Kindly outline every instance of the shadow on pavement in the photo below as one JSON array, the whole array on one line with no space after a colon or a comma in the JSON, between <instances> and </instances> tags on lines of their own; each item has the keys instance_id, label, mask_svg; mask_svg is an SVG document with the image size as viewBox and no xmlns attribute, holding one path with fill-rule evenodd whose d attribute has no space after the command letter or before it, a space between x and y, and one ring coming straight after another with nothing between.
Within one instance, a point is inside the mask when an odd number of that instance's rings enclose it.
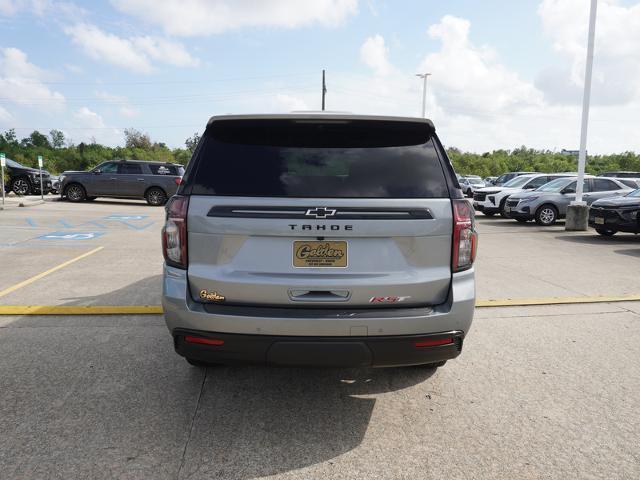
<instances>
[{"instance_id":1,"label":"shadow on pavement","mask_svg":"<svg viewBox=\"0 0 640 480\"><path fill-rule=\"evenodd\" d=\"M554 237L564 241L583 244L600 245L613 245L636 244L640 244L640 236L629 234L620 234L620 233L610 237L601 236L594 231L590 231L583 234L576 234Z\"/></svg>"},{"instance_id":2,"label":"shadow on pavement","mask_svg":"<svg viewBox=\"0 0 640 480\"><path fill-rule=\"evenodd\" d=\"M209 367L182 470L182 478L222 478L249 479L281 473L328 461L356 448L364 439L376 399L359 396L389 392L413 386L428 379L436 370L427 368L361 369L356 370L271 368L267 367Z\"/></svg>"}]
</instances>

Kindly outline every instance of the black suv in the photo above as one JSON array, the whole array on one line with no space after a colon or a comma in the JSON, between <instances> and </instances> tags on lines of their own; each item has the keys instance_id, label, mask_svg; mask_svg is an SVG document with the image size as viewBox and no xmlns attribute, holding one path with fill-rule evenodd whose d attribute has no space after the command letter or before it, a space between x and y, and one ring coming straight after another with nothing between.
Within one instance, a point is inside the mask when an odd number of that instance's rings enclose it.
<instances>
[{"instance_id":1,"label":"black suv","mask_svg":"<svg viewBox=\"0 0 640 480\"><path fill-rule=\"evenodd\" d=\"M6 191L12 191L18 195L40 194L40 170L33 168L24 166L12 160L7 158L6 164L8 175L8 179L6 187ZM42 170L42 179L43 193L48 194L51 189L51 180L49 172Z\"/></svg>"},{"instance_id":2,"label":"black suv","mask_svg":"<svg viewBox=\"0 0 640 480\"><path fill-rule=\"evenodd\" d=\"M593 202L589 211L589 226L595 229L598 234L605 236L611 236L618 232L640 233L640 188L624 196L610 197Z\"/></svg>"},{"instance_id":3,"label":"black suv","mask_svg":"<svg viewBox=\"0 0 640 480\"><path fill-rule=\"evenodd\" d=\"M157 206L164 205L169 197L175 194L184 173L182 165L170 163L125 160L102 163L90 171L67 171L62 173L60 177L60 193L62 198L66 198L72 202L79 202L85 200L93 200L98 197L137 198L146 199L149 205Z\"/></svg>"}]
</instances>

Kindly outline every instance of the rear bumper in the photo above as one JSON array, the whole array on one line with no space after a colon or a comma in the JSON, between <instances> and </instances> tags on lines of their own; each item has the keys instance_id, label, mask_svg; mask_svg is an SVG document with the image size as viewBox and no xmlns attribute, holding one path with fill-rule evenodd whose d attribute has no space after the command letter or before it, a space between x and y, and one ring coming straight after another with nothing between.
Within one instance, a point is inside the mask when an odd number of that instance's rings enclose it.
<instances>
[{"instance_id":1,"label":"rear bumper","mask_svg":"<svg viewBox=\"0 0 640 480\"><path fill-rule=\"evenodd\" d=\"M475 304L475 282L473 269L453 274L447 301L442 304L430 307L410 308L394 308L390 307L349 309L335 308L282 308L247 306L235 306L220 304L205 304L193 301L189 291L186 271L164 265L162 302L168 330L173 334L179 330L249 335L258 335L308 337L364 337L418 335L456 331L466 335L471 327Z\"/></svg>"},{"instance_id":2,"label":"rear bumper","mask_svg":"<svg viewBox=\"0 0 640 480\"><path fill-rule=\"evenodd\" d=\"M431 335L350 337L304 337L226 334L210 332L197 332L179 329L174 331L174 345L177 353L185 357L205 362L229 364L266 364L280 366L362 367L385 367L419 365L443 361L457 357L461 352L463 340L463 332L445 332ZM200 338L212 338L224 344L220 345L205 345L186 341L193 336ZM416 346L416 342L452 340L446 344L426 347Z\"/></svg>"}]
</instances>

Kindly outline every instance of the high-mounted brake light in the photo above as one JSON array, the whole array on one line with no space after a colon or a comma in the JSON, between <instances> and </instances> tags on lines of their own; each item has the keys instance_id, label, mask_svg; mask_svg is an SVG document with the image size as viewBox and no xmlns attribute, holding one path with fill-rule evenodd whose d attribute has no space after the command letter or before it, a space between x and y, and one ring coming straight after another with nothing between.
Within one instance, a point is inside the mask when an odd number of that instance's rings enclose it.
<instances>
[{"instance_id":1,"label":"high-mounted brake light","mask_svg":"<svg viewBox=\"0 0 640 480\"><path fill-rule=\"evenodd\" d=\"M469 269L472 266L475 259L477 247L477 233L475 229L475 221L473 208L468 200L453 200L453 212L454 216L452 263L452 271L457 272Z\"/></svg>"},{"instance_id":2,"label":"high-mounted brake light","mask_svg":"<svg viewBox=\"0 0 640 480\"><path fill-rule=\"evenodd\" d=\"M188 264L187 247L187 214L189 197L174 195L169 201L166 207L167 212L165 225L162 230L162 234L163 254L167 265L179 268L186 269Z\"/></svg>"}]
</instances>

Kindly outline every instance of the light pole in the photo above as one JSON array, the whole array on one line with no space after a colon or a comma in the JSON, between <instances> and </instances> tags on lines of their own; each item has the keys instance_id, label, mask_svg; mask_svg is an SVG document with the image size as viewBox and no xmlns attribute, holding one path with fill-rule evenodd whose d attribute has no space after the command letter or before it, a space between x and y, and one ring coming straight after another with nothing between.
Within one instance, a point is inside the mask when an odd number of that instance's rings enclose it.
<instances>
[{"instance_id":1,"label":"light pole","mask_svg":"<svg viewBox=\"0 0 640 480\"><path fill-rule=\"evenodd\" d=\"M588 226L588 207L582 199L586 159L586 148L590 101L594 50L596 16L597 8L597 0L591 0L589 23L587 53L585 72L585 79L583 97L581 129L580 144L578 162L578 174L576 188L576 195L575 200L568 206L565 228L566 230L581 231L586 231Z\"/></svg>"},{"instance_id":2,"label":"light pole","mask_svg":"<svg viewBox=\"0 0 640 480\"><path fill-rule=\"evenodd\" d=\"M430 73L422 73L420 74L416 74L417 77L423 78L423 82L422 103L422 118L426 118L426 98L427 82L427 78L432 74Z\"/></svg>"}]
</instances>

